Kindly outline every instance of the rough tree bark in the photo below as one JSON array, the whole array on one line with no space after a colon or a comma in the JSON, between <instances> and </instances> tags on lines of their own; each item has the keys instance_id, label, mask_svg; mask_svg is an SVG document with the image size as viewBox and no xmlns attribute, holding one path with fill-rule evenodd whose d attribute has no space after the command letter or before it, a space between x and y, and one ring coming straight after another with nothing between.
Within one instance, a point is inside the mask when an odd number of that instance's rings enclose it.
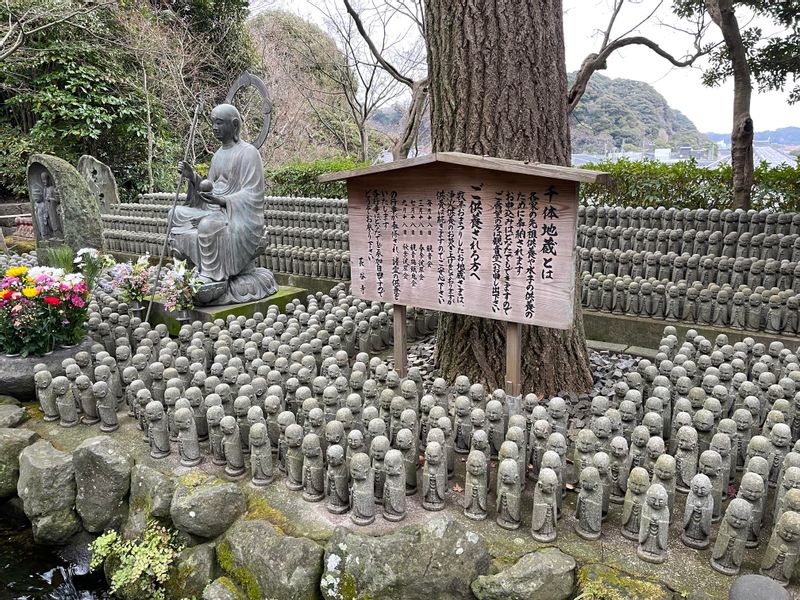
<instances>
[{"instance_id":1,"label":"rough tree bark","mask_svg":"<svg viewBox=\"0 0 800 600\"><path fill-rule=\"evenodd\" d=\"M747 61L747 54L741 35L732 0L706 0L706 9L712 20L720 29L731 60L734 81L733 126L731 136L731 154L733 173L734 208L750 209L751 192L753 184L753 144L754 130L750 110L752 88L750 68Z\"/></svg>"},{"instance_id":2,"label":"rough tree bark","mask_svg":"<svg viewBox=\"0 0 800 600\"><path fill-rule=\"evenodd\" d=\"M561 0L538 0L532 3L513 0L471 0L467 3L447 0L425 0L433 149L437 151L454 151L563 165L570 164L570 145ZM590 388L592 381L580 307L573 303L575 321L573 329L566 331L543 328L525 327L523 333L523 391L551 395L561 391L584 392ZM442 313L437 334L437 364L443 376L451 380L458 374L464 374L493 388L504 387L505 359L505 336L503 322Z\"/></svg>"}]
</instances>

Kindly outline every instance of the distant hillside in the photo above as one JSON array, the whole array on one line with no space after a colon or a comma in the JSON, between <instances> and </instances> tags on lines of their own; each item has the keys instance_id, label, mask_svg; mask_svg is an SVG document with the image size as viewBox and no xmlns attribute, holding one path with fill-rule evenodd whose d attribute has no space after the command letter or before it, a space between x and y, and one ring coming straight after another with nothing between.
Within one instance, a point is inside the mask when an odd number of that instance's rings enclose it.
<instances>
[{"instance_id":1,"label":"distant hillside","mask_svg":"<svg viewBox=\"0 0 800 600\"><path fill-rule=\"evenodd\" d=\"M769 140L772 144L791 146L795 146L800 145L800 127L786 127L773 130L756 132L754 136L756 140ZM705 135L714 142L725 141L728 145L730 142L730 133L706 133Z\"/></svg>"},{"instance_id":2,"label":"distant hillside","mask_svg":"<svg viewBox=\"0 0 800 600\"><path fill-rule=\"evenodd\" d=\"M590 81L584 94L571 116L572 145L573 152L602 152L625 145L628 149L639 148L646 144L652 144L658 147L692 146L698 148L708 145L709 141L685 115L669 106L665 98L647 83L626 79L613 79L596 73ZM570 74L570 83L574 77Z\"/></svg>"}]
</instances>

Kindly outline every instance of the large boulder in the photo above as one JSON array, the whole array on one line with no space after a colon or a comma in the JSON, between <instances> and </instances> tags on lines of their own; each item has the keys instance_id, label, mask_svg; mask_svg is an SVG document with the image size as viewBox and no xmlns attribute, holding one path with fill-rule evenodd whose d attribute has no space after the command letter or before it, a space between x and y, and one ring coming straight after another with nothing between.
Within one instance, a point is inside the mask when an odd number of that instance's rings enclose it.
<instances>
[{"instance_id":1,"label":"large boulder","mask_svg":"<svg viewBox=\"0 0 800 600\"><path fill-rule=\"evenodd\" d=\"M583 566L578 573L579 594L592 598L613 598L617 600L640 600L645 598L649 600L670 600L674 599L674 593L663 584L640 576L631 575L607 565L595 563Z\"/></svg>"},{"instance_id":2,"label":"large boulder","mask_svg":"<svg viewBox=\"0 0 800 600\"><path fill-rule=\"evenodd\" d=\"M179 480L174 493L170 509L170 515L176 528L186 533L203 538L214 538L226 531L246 510L246 500L238 485L199 473L192 473Z\"/></svg>"},{"instance_id":3,"label":"large boulder","mask_svg":"<svg viewBox=\"0 0 800 600\"><path fill-rule=\"evenodd\" d=\"M170 476L143 464L138 464L131 470L131 476L128 520L123 530L125 537L131 539L140 537L144 531L149 517L166 518L170 516L170 508L175 487L175 480Z\"/></svg>"},{"instance_id":4,"label":"large boulder","mask_svg":"<svg viewBox=\"0 0 800 600\"><path fill-rule=\"evenodd\" d=\"M443 514L430 519L421 525L409 527L393 534L376 537L355 533L348 529L340 527L336 529L326 548L323 573L320 588L326 600L426 600L432 598L439 600L460 600L471 597L470 582L489 571L491 558L481 537L472 530Z\"/></svg>"},{"instance_id":5,"label":"large boulder","mask_svg":"<svg viewBox=\"0 0 800 600\"><path fill-rule=\"evenodd\" d=\"M575 587L575 579L576 561L556 548L548 548L524 555L512 566L495 575L478 577L470 586L477 600L566 600L572 597Z\"/></svg>"},{"instance_id":6,"label":"large boulder","mask_svg":"<svg viewBox=\"0 0 800 600\"><path fill-rule=\"evenodd\" d=\"M78 446L73 453L73 461L77 488L76 509L87 531L97 533L121 526L127 513L127 498L130 487L131 473L134 463L127 451L113 437L102 435L87 439Z\"/></svg>"},{"instance_id":7,"label":"large boulder","mask_svg":"<svg viewBox=\"0 0 800 600\"><path fill-rule=\"evenodd\" d=\"M238 521L227 531L217 547L217 559L220 565L245 592L248 598L290 598L294 600L313 600L319 597L319 583L322 572L323 547L309 539L288 537L282 534L265 520Z\"/></svg>"},{"instance_id":8,"label":"large boulder","mask_svg":"<svg viewBox=\"0 0 800 600\"><path fill-rule=\"evenodd\" d=\"M2 428L0 432L0 499L11 497L17 494L17 483L19 476L19 455L24 448L36 442L39 438L38 434L30 430Z\"/></svg>"},{"instance_id":9,"label":"large boulder","mask_svg":"<svg viewBox=\"0 0 800 600\"><path fill-rule=\"evenodd\" d=\"M24 407L11 404L6 404L4 405L0 405L0 428L10 428L15 427L27 419L27 413Z\"/></svg>"},{"instance_id":10,"label":"large boulder","mask_svg":"<svg viewBox=\"0 0 800 600\"><path fill-rule=\"evenodd\" d=\"M207 543L184 549L179 553L172 568L166 587L168 598L201 598L204 590L214 579L216 568L214 543Z\"/></svg>"},{"instance_id":11,"label":"large boulder","mask_svg":"<svg viewBox=\"0 0 800 600\"><path fill-rule=\"evenodd\" d=\"M31 522L34 539L37 543L58 545L66 543L70 537L81 529L80 521L75 510L76 487L72 455L56 450L49 441L40 440L22 450L19 457L19 479L17 485L18 495L22 500L25 513Z\"/></svg>"}]
</instances>

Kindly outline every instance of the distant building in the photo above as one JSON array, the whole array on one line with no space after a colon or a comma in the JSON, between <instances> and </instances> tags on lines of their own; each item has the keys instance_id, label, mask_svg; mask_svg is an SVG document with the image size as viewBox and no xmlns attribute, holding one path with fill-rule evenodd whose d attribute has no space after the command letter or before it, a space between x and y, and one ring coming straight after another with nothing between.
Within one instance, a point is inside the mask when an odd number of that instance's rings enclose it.
<instances>
[{"instance_id":1,"label":"distant building","mask_svg":"<svg viewBox=\"0 0 800 600\"><path fill-rule=\"evenodd\" d=\"M767 145L755 145L754 141L753 154L753 159L754 165L759 166L762 162L766 162L769 167L777 167L783 165L791 166L797 164L797 158L792 156L777 148ZM729 154L708 166L714 168L721 165L731 163L731 157L729 152Z\"/></svg>"},{"instance_id":2,"label":"distant building","mask_svg":"<svg viewBox=\"0 0 800 600\"><path fill-rule=\"evenodd\" d=\"M654 148L653 158L656 160L666 162L668 161L673 157L671 156L672 150L669 148Z\"/></svg>"}]
</instances>

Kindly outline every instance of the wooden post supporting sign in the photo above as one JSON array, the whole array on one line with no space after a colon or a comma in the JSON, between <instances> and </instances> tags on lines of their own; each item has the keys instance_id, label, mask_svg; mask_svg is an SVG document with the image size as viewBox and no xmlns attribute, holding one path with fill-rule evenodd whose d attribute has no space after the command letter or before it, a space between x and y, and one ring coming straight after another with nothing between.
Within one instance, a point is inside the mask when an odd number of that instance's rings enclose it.
<instances>
[{"instance_id":1,"label":"wooden post supporting sign","mask_svg":"<svg viewBox=\"0 0 800 600\"><path fill-rule=\"evenodd\" d=\"M407 374L407 355L406 332L406 317L407 311L405 305L400 305L394 304L393 309L394 354L394 369L403 379Z\"/></svg>"},{"instance_id":2,"label":"wooden post supporting sign","mask_svg":"<svg viewBox=\"0 0 800 600\"><path fill-rule=\"evenodd\" d=\"M519 323L505 322L506 338L506 381L505 383L506 393L512 396L519 396L521 393L521 381L522 383L521 371L522 325Z\"/></svg>"}]
</instances>

